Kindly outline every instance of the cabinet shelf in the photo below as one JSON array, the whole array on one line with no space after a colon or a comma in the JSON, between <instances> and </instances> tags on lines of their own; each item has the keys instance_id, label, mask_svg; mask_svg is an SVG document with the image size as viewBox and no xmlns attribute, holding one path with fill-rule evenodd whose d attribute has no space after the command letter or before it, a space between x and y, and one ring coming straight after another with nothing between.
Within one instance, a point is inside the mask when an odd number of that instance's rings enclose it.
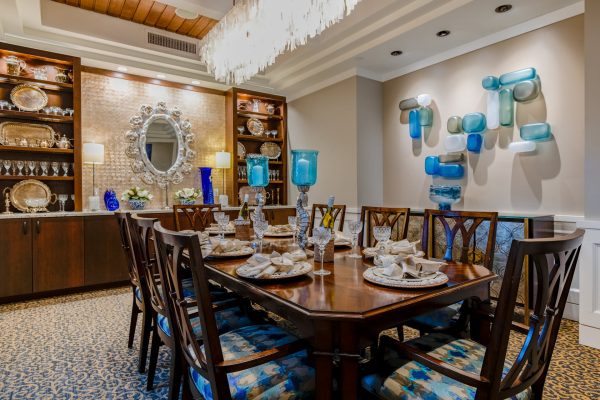
<instances>
[{"instance_id":1,"label":"cabinet shelf","mask_svg":"<svg viewBox=\"0 0 600 400\"><path fill-rule=\"evenodd\" d=\"M269 180L269 184L282 184L285 183L281 180ZM238 183L240 183L247 184L248 182L247 180L243 179L238 179Z\"/></svg>"},{"instance_id":2,"label":"cabinet shelf","mask_svg":"<svg viewBox=\"0 0 600 400\"><path fill-rule=\"evenodd\" d=\"M283 161L269 160L269 164L272 165L283 165ZM241 164L245 165L247 160L243 159L236 161L239 163L237 164Z\"/></svg>"},{"instance_id":3,"label":"cabinet shelf","mask_svg":"<svg viewBox=\"0 0 600 400\"><path fill-rule=\"evenodd\" d=\"M0 175L0 180L12 180L17 181L33 179L43 181L73 181L75 177L71 176L28 176L8 175Z\"/></svg>"},{"instance_id":4,"label":"cabinet shelf","mask_svg":"<svg viewBox=\"0 0 600 400\"><path fill-rule=\"evenodd\" d=\"M35 112L18 111L2 109L0 112L0 118L9 118L27 120L32 120L49 122L68 123L73 123L73 117L69 116L54 115Z\"/></svg>"},{"instance_id":5,"label":"cabinet shelf","mask_svg":"<svg viewBox=\"0 0 600 400\"><path fill-rule=\"evenodd\" d=\"M6 146L0 145L0 152L8 151L13 152L41 153L46 154L74 154L74 150L72 149L50 148L30 147L10 146Z\"/></svg>"},{"instance_id":6,"label":"cabinet shelf","mask_svg":"<svg viewBox=\"0 0 600 400\"><path fill-rule=\"evenodd\" d=\"M45 80L41 80L33 78L20 76L16 76L2 73L0 73L0 83L20 84L25 83L33 83L42 88L46 90L65 91L73 91L73 84Z\"/></svg>"},{"instance_id":7,"label":"cabinet shelf","mask_svg":"<svg viewBox=\"0 0 600 400\"><path fill-rule=\"evenodd\" d=\"M280 143L284 141L283 140L282 138L272 138L264 136L239 135L238 136L238 141L245 141L266 142L276 142Z\"/></svg>"},{"instance_id":8,"label":"cabinet shelf","mask_svg":"<svg viewBox=\"0 0 600 400\"><path fill-rule=\"evenodd\" d=\"M253 118L269 120L282 120L283 118L282 116L278 115L265 113L246 111L238 111L237 113L239 117Z\"/></svg>"}]
</instances>

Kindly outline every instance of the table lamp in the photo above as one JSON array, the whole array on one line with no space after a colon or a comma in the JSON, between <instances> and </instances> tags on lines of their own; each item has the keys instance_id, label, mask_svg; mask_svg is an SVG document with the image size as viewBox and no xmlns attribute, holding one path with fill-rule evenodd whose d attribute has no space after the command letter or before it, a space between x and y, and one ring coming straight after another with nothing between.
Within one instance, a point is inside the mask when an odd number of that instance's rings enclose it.
<instances>
[{"instance_id":1,"label":"table lamp","mask_svg":"<svg viewBox=\"0 0 600 400\"><path fill-rule=\"evenodd\" d=\"M98 190L95 185L95 165L104 163L104 145L95 143L84 143L82 149L82 160L84 164L92 164L93 170L93 174L92 195L88 197L88 203L90 210L95 211L99 210L100 206L100 202L98 194Z\"/></svg>"},{"instance_id":2,"label":"table lamp","mask_svg":"<svg viewBox=\"0 0 600 400\"><path fill-rule=\"evenodd\" d=\"M223 208L228 206L228 197L226 193L225 180L225 169L229 169L231 166L231 153L224 151L220 151L216 153L216 168L222 169L223 179L223 186L222 193L219 197L219 202Z\"/></svg>"},{"instance_id":3,"label":"table lamp","mask_svg":"<svg viewBox=\"0 0 600 400\"><path fill-rule=\"evenodd\" d=\"M308 212L304 209L308 204L308 198L307 193L312 185L316 184L317 174L317 163L318 151L314 150L292 150L292 183L297 186L299 192L296 208L299 219L298 224L298 234L297 238L299 247L304 249L307 242L307 232L309 224Z\"/></svg>"}]
</instances>

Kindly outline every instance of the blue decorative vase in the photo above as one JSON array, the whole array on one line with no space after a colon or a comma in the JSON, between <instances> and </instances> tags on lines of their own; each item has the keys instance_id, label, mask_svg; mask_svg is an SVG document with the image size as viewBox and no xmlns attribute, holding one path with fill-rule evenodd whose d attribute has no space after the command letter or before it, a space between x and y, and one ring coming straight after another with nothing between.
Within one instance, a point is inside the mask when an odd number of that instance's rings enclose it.
<instances>
[{"instance_id":1,"label":"blue decorative vase","mask_svg":"<svg viewBox=\"0 0 600 400\"><path fill-rule=\"evenodd\" d=\"M105 206L108 211L115 211L119 209L120 205L116 194L114 190L112 189L107 189L104 194L104 200Z\"/></svg>"},{"instance_id":2,"label":"blue decorative vase","mask_svg":"<svg viewBox=\"0 0 600 400\"><path fill-rule=\"evenodd\" d=\"M201 177L201 183L202 187L204 204L214 204L214 196L212 180L211 174L212 168L210 167L200 167L199 169Z\"/></svg>"},{"instance_id":3,"label":"blue decorative vase","mask_svg":"<svg viewBox=\"0 0 600 400\"><path fill-rule=\"evenodd\" d=\"M178 199L178 203L181 205L190 206L190 205L194 205L196 202L196 200L194 199Z\"/></svg>"},{"instance_id":4,"label":"blue decorative vase","mask_svg":"<svg viewBox=\"0 0 600 400\"><path fill-rule=\"evenodd\" d=\"M130 199L129 201L128 199L129 206L131 210L135 210L137 211L145 209L145 208L147 201L143 200L135 199Z\"/></svg>"},{"instance_id":5,"label":"blue decorative vase","mask_svg":"<svg viewBox=\"0 0 600 400\"><path fill-rule=\"evenodd\" d=\"M461 186L457 185L430 185L429 197L431 201L438 204L440 210L451 210L451 205L459 202L461 198Z\"/></svg>"}]
</instances>

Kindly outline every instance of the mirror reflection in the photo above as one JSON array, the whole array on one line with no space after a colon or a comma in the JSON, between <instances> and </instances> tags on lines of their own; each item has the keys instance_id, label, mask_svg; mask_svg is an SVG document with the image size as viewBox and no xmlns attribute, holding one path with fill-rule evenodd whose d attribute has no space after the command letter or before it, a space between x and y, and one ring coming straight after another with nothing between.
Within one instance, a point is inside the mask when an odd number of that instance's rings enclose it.
<instances>
[{"instance_id":1,"label":"mirror reflection","mask_svg":"<svg viewBox=\"0 0 600 400\"><path fill-rule=\"evenodd\" d=\"M149 123L147 128L145 149L147 158L156 169L161 172L167 172L176 162L179 149L178 146L178 140L175 128L167 118L158 118Z\"/></svg>"}]
</instances>

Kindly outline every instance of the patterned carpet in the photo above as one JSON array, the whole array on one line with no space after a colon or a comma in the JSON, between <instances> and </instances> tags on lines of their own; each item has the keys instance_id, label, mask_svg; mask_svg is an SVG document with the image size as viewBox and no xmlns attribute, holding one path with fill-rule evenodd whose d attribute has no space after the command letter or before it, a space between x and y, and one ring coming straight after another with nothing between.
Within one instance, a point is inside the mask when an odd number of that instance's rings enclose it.
<instances>
[{"instance_id":1,"label":"patterned carpet","mask_svg":"<svg viewBox=\"0 0 600 400\"><path fill-rule=\"evenodd\" d=\"M152 393L145 390L146 375L136 373L138 340L130 351L126 346L131 298L129 289L115 289L0 306L0 325L4 328L0 336L0 399L40 399L165 399L168 389L168 376L169 354L165 348L161 351L156 381L156 388ZM546 399L600 399L600 351L577 345L578 331L577 324L570 321L563 322L546 385Z\"/></svg>"}]
</instances>

